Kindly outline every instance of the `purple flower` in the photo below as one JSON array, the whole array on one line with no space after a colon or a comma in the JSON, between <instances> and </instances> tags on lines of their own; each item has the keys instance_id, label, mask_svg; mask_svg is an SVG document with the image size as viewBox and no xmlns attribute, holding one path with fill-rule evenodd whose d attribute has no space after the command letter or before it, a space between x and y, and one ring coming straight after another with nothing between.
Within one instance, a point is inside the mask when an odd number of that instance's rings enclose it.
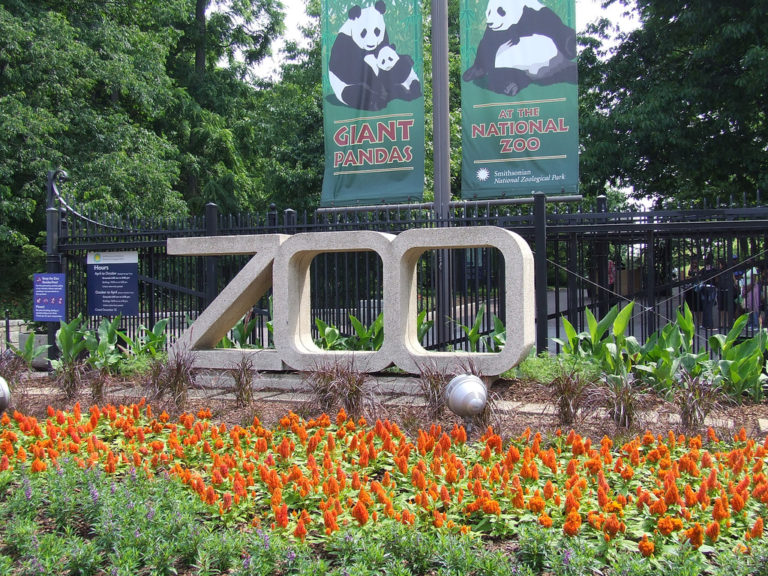
<instances>
[{"instance_id":1,"label":"purple flower","mask_svg":"<svg viewBox=\"0 0 768 576\"><path fill-rule=\"evenodd\" d=\"M23 482L24 490L24 494L27 500L31 500L32 496L32 489L31 484L28 478L24 476Z\"/></svg>"}]
</instances>

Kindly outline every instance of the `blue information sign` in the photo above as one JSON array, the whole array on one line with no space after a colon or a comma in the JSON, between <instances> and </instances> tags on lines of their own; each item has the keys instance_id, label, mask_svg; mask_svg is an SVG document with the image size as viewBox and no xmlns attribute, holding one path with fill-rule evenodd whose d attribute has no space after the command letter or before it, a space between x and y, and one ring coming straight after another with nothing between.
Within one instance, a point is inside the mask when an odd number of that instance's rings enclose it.
<instances>
[{"instance_id":1,"label":"blue information sign","mask_svg":"<svg viewBox=\"0 0 768 576\"><path fill-rule=\"evenodd\" d=\"M138 252L105 252L87 253L87 288L88 314L92 316L138 316Z\"/></svg>"},{"instance_id":2,"label":"blue information sign","mask_svg":"<svg viewBox=\"0 0 768 576\"><path fill-rule=\"evenodd\" d=\"M62 273L43 273L39 274L34 274L33 305L33 317L34 321L43 322L58 322L66 319L66 275Z\"/></svg>"}]
</instances>

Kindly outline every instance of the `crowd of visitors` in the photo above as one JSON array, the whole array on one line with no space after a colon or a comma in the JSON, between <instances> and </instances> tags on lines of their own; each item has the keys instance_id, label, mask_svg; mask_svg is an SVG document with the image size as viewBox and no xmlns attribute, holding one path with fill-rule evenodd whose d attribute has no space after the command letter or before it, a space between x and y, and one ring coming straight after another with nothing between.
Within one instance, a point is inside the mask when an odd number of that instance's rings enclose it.
<instances>
[{"instance_id":1,"label":"crowd of visitors","mask_svg":"<svg viewBox=\"0 0 768 576\"><path fill-rule=\"evenodd\" d=\"M697 325L706 328L727 328L730 309L735 318L745 313L750 315L748 326L755 328L768 324L768 267L759 270L757 266L739 266L736 256L731 266L725 259L719 259L716 265L710 253L705 259L702 267L697 257L692 259L685 278L684 288L684 299L692 312Z\"/></svg>"}]
</instances>

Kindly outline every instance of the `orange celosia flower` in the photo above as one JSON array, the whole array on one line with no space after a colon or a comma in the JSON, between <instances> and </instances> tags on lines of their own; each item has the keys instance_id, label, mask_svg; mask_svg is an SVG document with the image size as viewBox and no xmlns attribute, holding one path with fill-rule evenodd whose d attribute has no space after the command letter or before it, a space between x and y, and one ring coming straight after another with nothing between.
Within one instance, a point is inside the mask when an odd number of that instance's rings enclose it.
<instances>
[{"instance_id":1,"label":"orange celosia flower","mask_svg":"<svg viewBox=\"0 0 768 576\"><path fill-rule=\"evenodd\" d=\"M545 501L541 497L538 490L536 490L533 497L529 500L528 504L528 508L534 513L539 513L543 511L545 507Z\"/></svg>"},{"instance_id":2,"label":"orange celosia flower","mask_svg":"<svg viewBox=\"0 0 768 576\"><path fill-rule=\"evenodd\" d=\"M283 528L287 527L289 520L287 505L284 503L275 509L274 512L276 524L280 527Z\"/></svg>"},{"instance_id":3,"label":"orange celosia flower","mask_svg":"<svg viewBox=\"0 0 768 576\"><path fill-rule=\"evenodd\" d=\"M658 499L650 505L649 510L652 514L658 515L660 516L666 513L667 509L667 505L663 499Z\"/></svg>"},{"instance_id":4,"label":"orange celosia flower","mask_svg":"<svg viewBox=\"0 0 768 576\"><path fill-rule=\"evenodd\" d=\"M546 527L544 528L549 528L552 526L553 522L552 518L545 513L544 513L539 516L538 520L541 526Z\"/></svg>"},{"instance_id":5,"label":"orange celosia flower","mask_svg":"<svg viewBox=\"0 0 768 576\"><path fill-rule=\"evenodd\" d=\"M715 521L720 521L729 518L730 514L728 510L728 506L726 502L724 502L724 498L718 498L715 502L712 514Z\"/></svg>"},{"instance_id":6,"label":"orange celosia flower","mask_svg":"<svg viewBox=\"0 0 768 576\"><path fill-rule=\"evenodd\" d=\"M706 527L705 533L710 542L715 543L719 537L720 531L720 525L717 521L713 521Z\"/></svg>"},{"instance_id":7,"label":"orange celosia flower","mask_svg":"<svg viewBox=\"0 0 768 576\"><path fill-rule=\"evenodd\" d=\"M575 536L579 532L582 522L580 514L573 509L567 516L563 528L564 533L569 536Z\"/></svg>"},{"instance_id":8,"label":"orange celosia flower","mask_svg":"<svg viewBox=\"0 0 768 576\"><path fill-rule=\"evenodd\" d=\"M625 530L625 526L618 519L617 514L613 514L607 518L603 525L603 530L605 537L605 541L610 541L618 532L622 532Z\"/></svg>"},{"instance_id":9,"label":"orange celosia flower","mask_svg":"<svg viewBox=\"0 0 768 576\"><path fill-rule=\"evenodd\" d=\"M758 517L750 531L749 534L753 539L762 537L764 528L764 522L762 517Z\"/></svg>"},{"instance_id":10,"label":"orange celosia flower","mask_svg":"<svg viewBox=\"0 0 768 576\"><path fill-rule=\"evenodd\" d=\"M47 466L43 461L38 458L36 458L33 462L31 467L31 471L34 472L42 472L46 470Z\"/></svg>"},{"instance_id":11,"label":"orange celosia flower","mask_svg":"<svg viewBox=\"0 0 768 576\"><path fill-rule=\"evenodd\" d=\"M682 521L680 518L668 516L662 516L657 522L657 527L660 533L666 536L670 534L674 531L682 530Z\"/></svg>"},{"instance_id":12,"label":"orange celosia flower","mask_svg":"<svg viewBox=\"0 0 768 576\"><path fill-rule=\"evenodd\" d=\"M745 504L744 500L739 493L735 493L732 497L730 501L731 509L736 513L740 512L744 508Z\"/></svg>"},{"instance_id":13,"label":"orange celosia flower","mask_svg":"<svg viewBox=\"0 0 768 576\"><path fill-rule=\"evenodd\" d=\"M300 518L297 523L296 529L294 530L293 535L298 538L303 542L307 534L307 531L304 522L302 518Z\"/></svg>"},{"instance_id":14,"label":"orange celosia flower","mask_svg":"<svg viewBox=\"0 0 768 576\"><path fill-rule=\"evenodd\" d=\"M359 499L356 504L353 508L351 512L352 516L356 519L361 526L365 525L369 518L369 514L367 509L363 503Z\"/></svg>"},{"instance_id":15,"label":"orange celosia flower","mask_svg":"<svg viewBox=\"0 0 768 576\"><path fill-rule=\"evenodd\" d=\"M339 527L336 521L336 513L334 509L325 509L323 516L326 534L330 535L331 533L339 530Z\"/></svg>"},{"instance_id":16,"label":"orange celosia flower","mask_svg":"<svg viewBox=\"0 0 768 576\"><path fill-rule=\"evenodd\" d=\"M643 535L642 540L638 543L638 547L641 553L645 557L649 557L653 555L655 548L655 544L651 541L649 541L647 535Z\"/></svg>"},{"instance_id":17,"label":"orange celosia flower","mask_svg":"<svg viewBox=\"0 0 768 576\"><path fill-rule=\"evenodd\" d=\"M685 531L686 538L690 541L693 548L698 549L702 545L703 541L703 536L704 532L700 524L697 521L692 527Z\"/></svg>"},{"instance_id":18,"label":"orange celosia flower","mask_svg":"<svg viewBox=\"0 0 768 576\"><path fill-rule=\"evenodd\" d=\"M565 506L565 510L566 514L568 514L573 511L577 511L580 506L579 502L572 492L568 492L566 496Z\"/></svg>"}]
</instances>

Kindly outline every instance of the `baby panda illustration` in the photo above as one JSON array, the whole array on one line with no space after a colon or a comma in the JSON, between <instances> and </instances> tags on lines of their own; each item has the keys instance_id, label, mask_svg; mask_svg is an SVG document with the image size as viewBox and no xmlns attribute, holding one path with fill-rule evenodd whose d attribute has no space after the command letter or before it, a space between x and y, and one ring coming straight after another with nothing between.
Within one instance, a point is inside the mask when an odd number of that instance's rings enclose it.
<instances>
[{"instance_id":1,"label":"baby panda illustration","mask_svg":"<svg viewBox=\"0 0 768 576\"><path fill-rule=\"evenodd\" d=\"M386 46L382 46L375 55L368 55L365 60L374 70L387 93L389 100L396 99L411 101L422 95L421 86L419 79L413 68L414 64L413 59L408 55L399 55L394 44Z\"/></svg>"},{"instance_id":2,"label":"baby panda illustration","mask_svg":"<svg viewBox=\"0 0 768 576\"><path fill-rule=\"evenodd\" d=\"M478 46L474 64L463 73L463 81L472 81L497 93L513 96L531 83L546 85L561 82L577 83L577 65L573 60L576 56L576 35L574 30L565 25L554 12L536 0L489 0L486 12L486 30Z\"/></svg>"}]
</instances>

